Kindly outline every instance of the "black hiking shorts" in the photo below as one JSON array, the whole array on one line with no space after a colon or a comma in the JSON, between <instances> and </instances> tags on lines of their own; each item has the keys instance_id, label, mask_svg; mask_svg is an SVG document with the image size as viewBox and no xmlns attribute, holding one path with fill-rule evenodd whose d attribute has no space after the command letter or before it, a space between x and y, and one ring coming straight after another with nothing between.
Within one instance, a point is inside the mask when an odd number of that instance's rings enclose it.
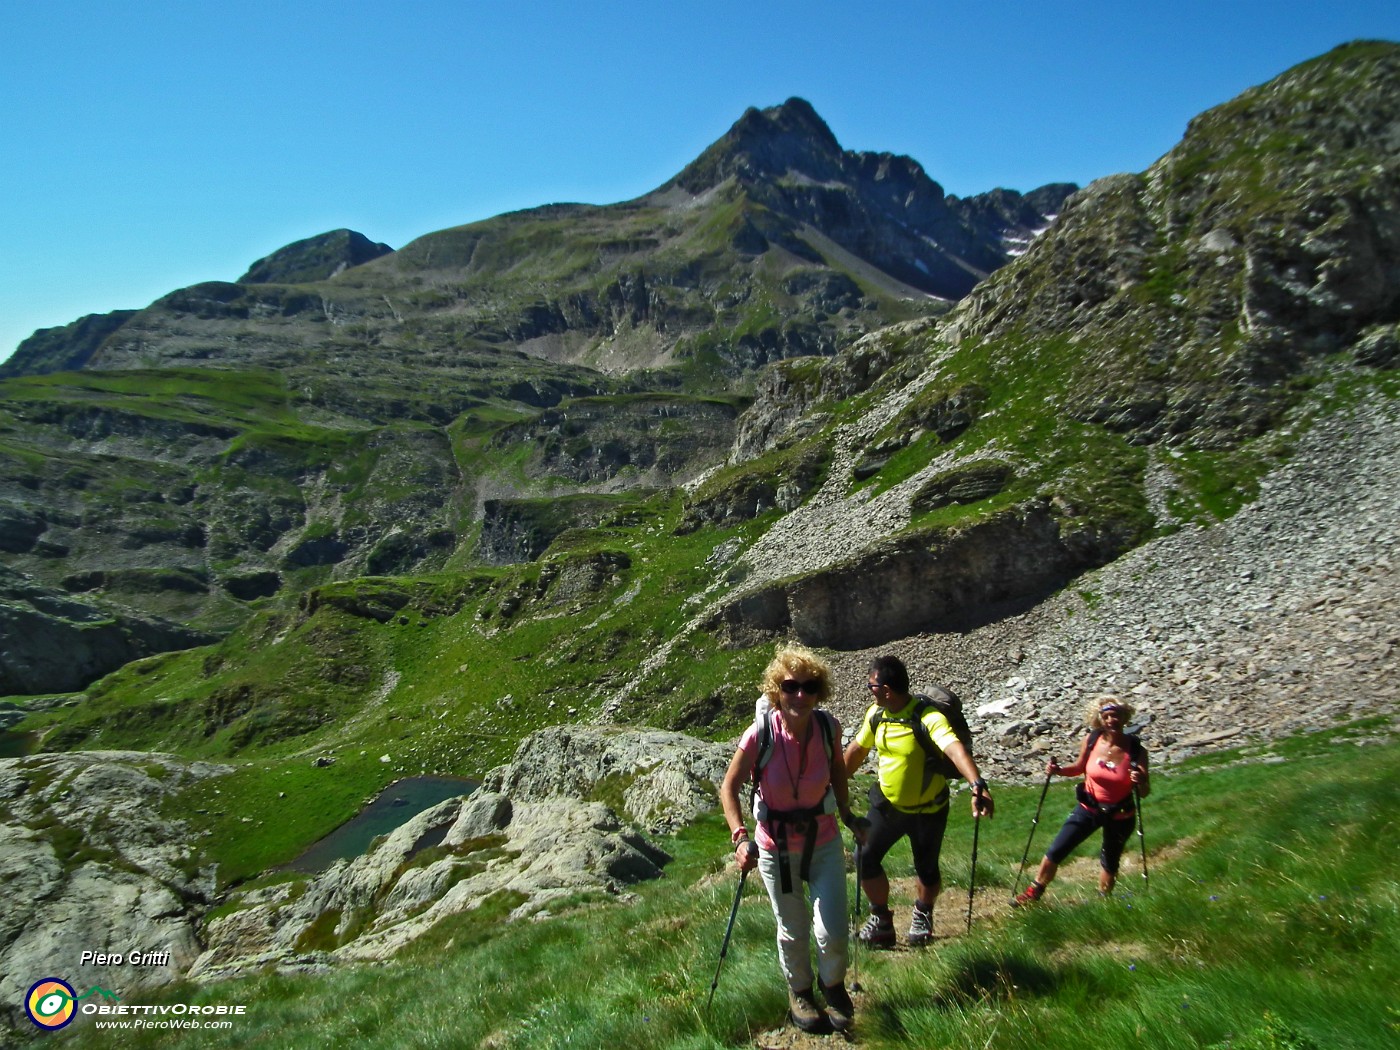
<instances>
[{"instance_id":1,"label":"black hiking shorts","mask_svg":"<svg viewBox=\"0 0 1400 1050\"><path fill-rule=\"evenodd\" d=\"M1052 862L1059 865L1098 828L1103 827L1103 837L1100 857L1101 867L1111 875L1117 875L1123 850L1134 828L1133 813L1129 812L1118 819L1110 818L1104 819L1096 812L1080 804L1068 817L1057 836L1045 854Z\"/></svg>"},{"instance_id":2,"label":"black hiking shorts","mask_svg":"<svg viewBox=\"0 0 1400 1050\"><path fill-rule=\"evenodd\" d=\"M902 837L908 836L916 875L925 886L934 887L941 886L939 858L947 823L949 807L946 803L934 812L904 812L891 805L876 784L871 787L868 817L870 824L865 845L861 849L861 879L868 879L884 875L883 858Z\"/></svg>"}]
</instances>

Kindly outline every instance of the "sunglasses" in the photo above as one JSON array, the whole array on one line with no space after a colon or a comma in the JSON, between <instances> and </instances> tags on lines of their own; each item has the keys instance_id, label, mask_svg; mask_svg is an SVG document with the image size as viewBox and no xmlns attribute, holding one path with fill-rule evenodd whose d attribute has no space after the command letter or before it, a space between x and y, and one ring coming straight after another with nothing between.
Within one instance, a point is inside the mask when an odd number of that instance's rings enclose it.
<instances>
[{"instance_id":1,"label":"sunglasses","mask_svg":"<svg viewBox=\"0 0 1400 1050\"><path fill-rule=\"evenodd\" d=\"M1101 708L1101 715L1115 715L1121 717L1124 713L1123 709L1115 706L1108 706Z\"/></svg>"},{"instance_id":2,"label":"sunglasses","mask_svg":"<svg viewBox=\"0 0 1400 1050\"><path fill-rule=\"evenodd\" d=\"M819 695L822 690L822 683L817 679L802 681L789 679L781 682L780 688L783 693L789 695L795 695L800 692L809 695Z\"/></svg>"}]
</instances>

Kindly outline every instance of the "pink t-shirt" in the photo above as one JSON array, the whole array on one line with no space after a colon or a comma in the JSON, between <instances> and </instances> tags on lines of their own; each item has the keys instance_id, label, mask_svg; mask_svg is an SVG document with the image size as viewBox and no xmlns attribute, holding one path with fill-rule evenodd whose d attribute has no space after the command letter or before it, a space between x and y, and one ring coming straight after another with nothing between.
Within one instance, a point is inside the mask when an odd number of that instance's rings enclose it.
<instances>
[{"instance_id":1,"label":"pink t-shirt","mask_svg":"<svg viewBox=\"0 0 1400 1050\"><path fill-rule=\"evenodd\" d=\"M830 763L821 729L812 715L804 756L802 743L791 735L782 716L775 711L768 715L774 736L771 755L760 776L760 794L770 810L780 811L810 809L821 805L830 781ZM839 835L836 814L823 814L817 818L817 845L822 845ZM754 723L741 737L738 748L753 759L757 760L759 727ZM779 847L763 822L756 829L757 844L766 851L774 851ZM789 827L787 840L789 851L801 851L804 836ZM793 790L794 778L797 788L795 798Z\"/></svg>"},{"instance_id":2,"label":"pink t-shirt","mask_svg":"<svg viewBox=\"0 0 1400 1050\"><path fill-rule=\"evenodd\" d=\"M1086 761L1086 788L1089 794L1096 802L1107 805L1115 805L1125 800L1132 792L1130 759L1125 756L1111 766L1105 761L1091 756ZM1122 813L1116 816L1125 819L1128 814Z\"/></svg>"}]
</instances>

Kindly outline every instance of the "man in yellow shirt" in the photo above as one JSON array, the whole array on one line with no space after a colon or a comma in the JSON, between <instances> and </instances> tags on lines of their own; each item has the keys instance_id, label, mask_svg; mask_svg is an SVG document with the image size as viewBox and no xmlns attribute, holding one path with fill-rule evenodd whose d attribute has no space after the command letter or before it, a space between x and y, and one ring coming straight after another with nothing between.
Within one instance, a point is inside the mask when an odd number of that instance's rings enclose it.
<instances>
[{"instance_id":1,"label":"man in yellow shirt","mask_svg":"<svg viewBox=\"0 0 1400 1050\"><path fill-rule=\"evenodd\" d=\"M869 831L861 853L861 869L858 874L871 905L871 916L858 934L862 943L874 948L892 947L897 941L889 901L890 884L881 862L889 849L905 835L909 836L916 877L916 900L908 936L910 946L926 945L932 937L931 907L941 888L939 858L948 815L949 786L934 755L929 754L919 737L929 740L973 787L972 810L974 817L993 814L993 804L987 785L969 751L941 712L910 694L907 668L896 656L882 654L871 662L867 681L874 703L843 755L848 775L855 774L873 748L877 754L877 781L870 790ZM916 714L924 732L917 731L912 720Z\"/></svg>"}]
</instances>

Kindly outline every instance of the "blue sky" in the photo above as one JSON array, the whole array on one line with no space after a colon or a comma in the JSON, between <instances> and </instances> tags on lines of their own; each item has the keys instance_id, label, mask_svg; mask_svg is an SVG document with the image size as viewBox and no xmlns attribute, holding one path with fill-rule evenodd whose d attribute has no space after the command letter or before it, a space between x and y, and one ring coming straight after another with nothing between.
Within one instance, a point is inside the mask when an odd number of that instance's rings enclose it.
<instances>
[{"instance_id":1,"label":"blue sky","mask_svg":"<svg viewBox=\"0 0 1400 1050\"><path fill-rule=\"evenodd\" d=\"M556 200L609 203L641 195L674 175L752 106L769 107L795 95L809 99L846 149L907 153L950 192L962 195L1143 170L1179 140L1190 117L1349 39L1400 39L1400 5L1391 0L1223 0L1034 2L755 0L573 2L390 0L0 0L0 359L37 328L65 324L87 313L143 306L167 292L202 280L235 280L255 260L296 239L346 226L398 248L420 234Z\"/></svg>"}]
</instances>

